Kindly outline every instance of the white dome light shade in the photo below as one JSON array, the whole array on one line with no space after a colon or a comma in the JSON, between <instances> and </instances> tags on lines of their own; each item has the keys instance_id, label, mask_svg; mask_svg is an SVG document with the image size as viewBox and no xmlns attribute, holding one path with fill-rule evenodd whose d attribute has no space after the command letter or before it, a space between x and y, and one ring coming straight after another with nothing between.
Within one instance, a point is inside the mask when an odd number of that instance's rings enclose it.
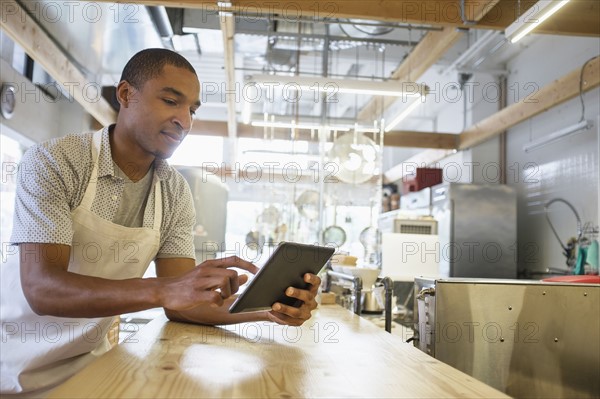
<instances>
[{"instance_id":1,"label":"white dome light shade","mask_svg":"<svg viewBox=\"0 0 600 399\"><path fill-rule=\"evenodd\" d=\"M348 132L338 137L335 141L329 153L329 160L338 166L338 171L334 174L340 181L348 183L357 184L363 183L371 179L378 170L377 164L379 155L375 142L362 133L352 132Z\"/></svg>"}]
</instances>

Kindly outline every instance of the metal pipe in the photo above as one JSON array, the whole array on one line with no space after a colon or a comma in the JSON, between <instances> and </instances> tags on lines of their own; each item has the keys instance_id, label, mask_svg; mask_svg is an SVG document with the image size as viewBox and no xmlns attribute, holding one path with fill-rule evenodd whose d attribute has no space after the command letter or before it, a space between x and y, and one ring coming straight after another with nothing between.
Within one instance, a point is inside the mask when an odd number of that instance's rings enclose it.
<instances>
[{"instance_id":1,"label":"metal pipe","mask_svg":"<svg viewBox=\"0 0 600 399\"><path fill-rule=\"evenodd\" d=\"M147 6L150 16L154 23L160 36L166 38L171 38L174 34L168 15L164 6Z\"/></svg>"},{"instance_id":2,"label":"metal pipe","mask_svg":"<svg viewBox=\"0 0 600 399\"><path fill-rule=\"evenodd\" d=\"M243 34L268 36L270 38L274 37L281 38L294 39L299 37L306 40L325 40L328 38L330 43L341 42L352 42L363 43L380 44L395 45L408 46L412 44L408 41L402 40L382 39L366 38L357 38L342 36L331 36L316 34L301 34L290 32L263 32L251 30L238 30L235 34Z\"/></svg>"},{"instance_id":3,"label":"metal pipe","mask_svg":"<svg viewBox=\"0 0 600 399\"><path fill-rule=\"evenodd\" d=\"M459 73L483 73L491 75L502 76L500 77L505 76L509 74L509 71L504 69L478 69L472 68L460 67L455 70Z\"/></svg>"},{"instance_id":4,"label":"metal pipe","mask_svg":"<svg viewBox=\"0 0 600 399\"><path fill-rule=\"evenodd\" d=\"M362 278L358 276L353 276L333 271L328 271L327 274L328 276L352 282L354 287L355 302L354 305L355 309L354 310L355 314L360 315L361 313L362 286L363 286L362 282ZM330 284L330 281L327 282Z\"/></svg>"},{"instance_id":5,"label":"metal pipe","mask_svg":"<svg viewBox=\"0 0 600 399\"><path fill-rule=\"evenodd\" d=\"M385 291L385 310L384 308L385 316L385 330L389 333L391 333L392 327L391 323L392 321L392 307L393 285L393 281L388 277L384 277L381 281L383 284Z\"/></svg>"},{"instance_id":6,"label":"metal pipe","mask_svg":"<svg viewBox=\"0 0 600 399\"><path fill-rule=\"evenodd\" d=\"M472 66L474 68L478 68L479 65L485 61L488 57L492 55L508 42L507 38L502 40L500 41L491 49L483 56L478 59Z\"/></svg>"},{"instance_id":7,"label":"metal pipe","mask_svg":"<svg viewBox=\"0 0 600 399\"><path fill-rule=\"evenodd\" d=\"M506 174L507 154L507 133L505 129L499 136L499 159L500 179L499 183L504 185L507 184ZM507 89L508 85L506 76L500 76L500 96L499 103L498 112L500 111L508 106L507 95Z\"/></svg>"},{"instance_id":8,"label":"metal pipe","mask_svg":"<svg viewBox=\"0 0 600 399\"><path fill-rule=\"evenodd\" d=\"M402 29L411 29L429 31L440 31L444 29L442 27L438 27L419 25L405 24L401 24L368 22L363 20L359 21L355 21L347 19L343 20L338 18L329 20L328 19L316 20L313 18L304 18L300 17L291 19L293 18L282 16L269 16L261 17L261 15L252 15L252 19L270 19L278 21L315 23L316 22L326 24L337 24L354 25L365 26L388 27ZM240 13L233 11L234 15L239 15ZM243 15L250 15L246 13Z\"/></svg>"},{"instance_id":9,"label":"metal pipe","mask_svg":"<svg viewBox=\"0 0 600 399\"><path fill-rule=\"evenodd\" d=\"M582 229L581 220L578 213L575 208L571 203L564 199L560 198L555 198L545 203L544 207L546 218L551 228L559 242L562 246L562 242L559 236L549 218L548 214L548 210L550 206L555 202L561 202L567 205L572 211L575 215L577 222L577 242L579 241L582 235ZM564 246L563 249L567 249Z\"/></svg>"},{"instance_id":10,"label":"metal pipe","mask_svg":"<svg viewBox=\"0 0 600 399\"><path fill-rule=\"evenodd\" d=\"M479 39L471 46L456 59L455 59L453 63L444 70L444 74L445 74L451 71L456 67L464 63L478 51L487 45L488 43L499 35L499 33L495 31L488 31Z\"/></svg>"},{"instance_id":11,"label":"metal pipe","mask_svg":"<svg viewBox=\"0 0 600 399\"><path fill-rule=\"evenodd\" d=\"M358 78L367 80L378 81L388 81L389 78L373 76L374 75L352 75L353 78ZM254 68L240 67L236 67L235 70L247 72L256 72L265 73L265 68ZM328 74L327 78L328 77L333 78L346 78L349 76L346 74ZM302 75L318 76L322 76L322 72L302 72Z\"/></svg>"},{"instance_id":12,"label":"metal pipe","mask_svg":"<svg viewBox=\"0 0 600 399\"><path fill-rule=\"evenodd\" d=\"M319 150L320 158L319 162L320 168L319 172L321 176L325 176L325 164L326 160L325 145L329 132L324 130L327 120L328 110L327 93L322 92L319 97L321 102L320 113L321 128L319 130ZM319 213L317 230L319 242L324 245L325 244L323 234L324 218L325 204L324 206L325 178L319 177ZM325 25L325 37L322 52L322 66L321 71L324 78L328 76L329 70L329 25Z\"/></svg>"}]
</instances>

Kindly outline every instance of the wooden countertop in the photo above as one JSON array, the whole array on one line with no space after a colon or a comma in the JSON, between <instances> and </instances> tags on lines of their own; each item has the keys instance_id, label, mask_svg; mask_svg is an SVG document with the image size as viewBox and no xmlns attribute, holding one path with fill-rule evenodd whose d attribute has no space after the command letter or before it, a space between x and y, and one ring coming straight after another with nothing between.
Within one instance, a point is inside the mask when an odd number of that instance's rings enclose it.
<instances>
[{"instance_id":1,"label":"wooden countertop","mask_svg":"<svg viewBox=\"0 0 600 399\"><path fill-rule=\"evenodd\" d=\"M336 305L323 305L313 313L313 317L301 327L285 327L265 322L248 323L221 327L212 327L170 322L163 316L157 318L53 391L49 398L135 398L266 397L289 398L303 397L412 398L504 398L508 396L429 356L371 323Z\"/></svg>"}]
</instances>

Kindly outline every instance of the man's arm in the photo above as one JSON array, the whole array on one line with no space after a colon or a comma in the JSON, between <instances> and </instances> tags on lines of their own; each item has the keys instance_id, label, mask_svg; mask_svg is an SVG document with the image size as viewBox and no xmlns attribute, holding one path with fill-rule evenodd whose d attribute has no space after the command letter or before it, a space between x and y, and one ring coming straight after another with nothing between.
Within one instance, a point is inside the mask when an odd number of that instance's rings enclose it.
<instances>
[{"instance_id":1,"label":"man's arm","mask_svg":"<svg viewBox=\"0 0 600 399\"><path fill-rule=\"evenodd\" d=\"M40 315L50 315L64 317L101 317L133 312L156 307L162 307L176 311L183 311L197 307L201 304L218 306L222 305L224 300L237 292L240 283L237 272L228 268L235 267L254 273L258 270L254 265L236 257L232 257L206 262L199 266L190 268L183 274L146 279L139 278L120 280L113 280L76 274L67 271L70 252L70 246L58 244L22 243L20 248L21 258L21 282L26 299L33 310Z\"/></svg>"},{"instance_id":2,"label":"man's arm","mask_svg":"<svg viewBox=\"0 0 600 399\"><path fill-rule=\"evenodd\" d=\"M182 311L178 311L165 307L165 313L170 320L213 325L218 325L267 320L286 325L301 325L311 317L311 311L318 307L315 298L319 286L321 282L320 278L312 274L307 274L303 277L307 283L311 284L310 289L306 290L295 289L290 287L285 293L289 296L302 300L303 304L298 308L277 303L273 305L272 310L231 314L227 311L235 299L234 295L225 299L220 306L204 304L194 308ZM191 269L195 267L193 259L185 258L161 258L155 260L157 276L162 277L172 277L184 275ZM239 285L246 283L248 277L241 275ZM257 269L252 272L256 273Z\"/></svg>"}]
</instances>

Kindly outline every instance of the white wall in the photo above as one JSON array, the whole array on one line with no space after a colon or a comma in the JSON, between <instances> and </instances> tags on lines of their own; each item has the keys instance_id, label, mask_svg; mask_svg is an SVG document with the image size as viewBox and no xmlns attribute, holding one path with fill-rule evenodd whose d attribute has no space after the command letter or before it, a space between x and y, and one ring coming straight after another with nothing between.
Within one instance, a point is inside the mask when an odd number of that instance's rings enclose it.
<instances>
[{"instance_id":1,"label":"white wall","mask_svg":"<svg viewBox=\"0 0 600 399\"><path fill-rule=\"evenodd\" d=\"M559 197L571 202L578 212L583 222L590 221L598 226L598 122L600 89L595 89L584 94L585 118L593 121L595 126L590 130L564 139L528 153L523 150L523 145L559 129L572 125L580 120L582 109L580 99L576 98L555 107L510 129L507 136L507 184L514 186L518 192L518 216L519 270L542 271L547 268L565 268L565 257L545 218L544 205L548 200ZM508 99L509 104L532 92L523 88L541 87L570 72L581 68L586 61L600 52L600 40L596 38L579 38L538 35L528 39L524 44L528 47L508 63L511 73L508 80L508 87L521 89L518 97L516 89ZM560 203L554 203L550 217L563 242L576 234L575 217L568 207Z\"/></svg>"},{"instance_id":2,"label":"white wall","mask_svg":"<svg viewBox=\"0 0 600 399\"><path fill-rule=\"evenodd\" d=\"M544 278L540 273L548 268L567 270L562 250L545 217L544 204L551 199L559 197L571 202L578 212L583 223L590 221L597 227L599 211L599 180L600 88L584 93L585 118L595 123L592 129L561 140L527 154L522 145L580 121L582 108L579 97L554 107L509 129L506 138L506 164L504 168L508 185L514 186L518 193L518 265L521 276ZM506 61L507 77L507 105L521 100L526 96L574 70L579 70L586 61L600 53L600 39L542 35L532 35L519 42L518 52L513 48L504 49L512 56ZM501 157L499 136L441 160L436 166L444 168L444 179L450 181L497 184ZM499 86L497 78L490 74L477 73L471 80L473 95L467 105L467 127L495 113L499 108L492 86ZM576 234L575 218L570 209L559 202L551 206L551 218L563 242ZM438 116L438 131L456 131L458 124L462 125L462 104L449 104ZM457 164L461 169L461 177L456 175Z\"/></svg>"}]
</instances>

